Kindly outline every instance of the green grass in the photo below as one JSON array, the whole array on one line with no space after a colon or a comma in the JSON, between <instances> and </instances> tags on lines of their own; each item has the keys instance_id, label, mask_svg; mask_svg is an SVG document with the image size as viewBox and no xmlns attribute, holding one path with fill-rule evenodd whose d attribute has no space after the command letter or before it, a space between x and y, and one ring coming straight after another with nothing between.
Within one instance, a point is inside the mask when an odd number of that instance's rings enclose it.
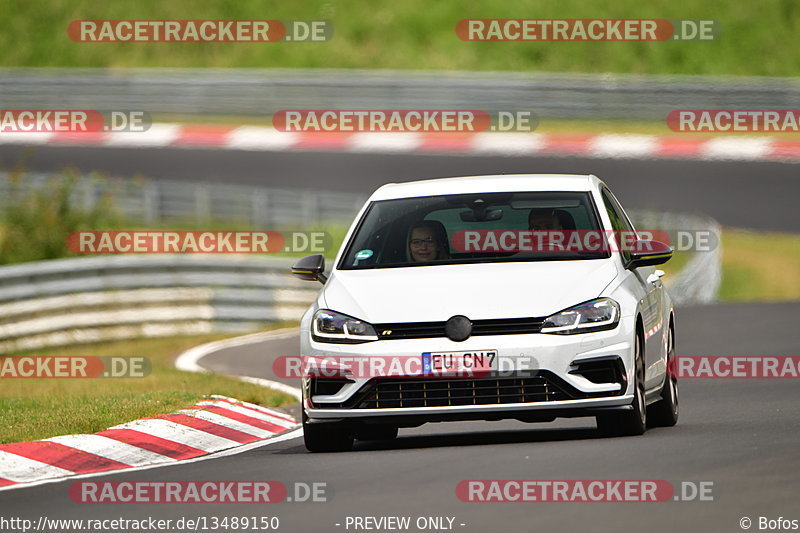
<instances>
[{"instance_id":1,"label":"green grass","mask_svg":"<svg viewBox=\"0 0 800 533\"><path fill-rule=\"evenodd\" d=\"M112 195L105 194L92 208L85 209L73 199L79 179L76 173L68 170L63 171L61 175L27 191L21 187L26 177L22 171L16 170L9 173L10 191L0 211L0 265L6 264L59 258L71 255L67 249L67 238L71 232L98 228L117 229L124 221L113 206ZM103 181L102 176L92 176L92 180Z\"/></svg>"},{"instance_id":2,"label":"green grass","mask_svg":"<svg viewBox=\"0 0 800 533\"><path fill-rule=\"evenodd\" d=\"M129 67L362 68L600 72L667 74L718 74L775 76L797 76L800 72L800 56L793 45L800 30L800 4L794 0L688 0L683 2L623 0L590 2L584 0L538 1L465 0L453 2L375 0L280 2L273 0L246 0L230 1L192 0L120 2L98 2L91 0L0 0L0 11L7 15L0 20L0 47L3 66ZM334 39L325 43L75 43L68 38L66 29L70 21L79 19L327 19L334 25ZM713 42L462 42L455 34L455 24L462 18L630 18L715 19L721 24L722 36Z\"/></svg>"},{"instance_id":3,"label":"green grass","mask_svg":"<svg viewBox=\"0 0 800 533\"><path fill-rule=\"evenodd\" d=\"M191 406L205 395L219 394L266 406L278 406L296 402L290 396L222 375L183 372L174 368L173 361L178 354L197 345L231 335L210 335L119 341L39 350L30 355L48 355L121 356L139 355L148 357L152 364L152 373L145 378L51 379L2 378L0 386L0 444L5 443L41 439L64 434L93 433L118 424L144 417L168 413Z\"/></svg>"},{"instance_id":4,"label":"green grass","mask_svg":"<svg viewBox=\"0 0 800 533\"><path fill-rule=\"evenodd\" d=\"M737 229L724 229L722 234L723 264L722 282L719 293L719 299L723 301L800 301L800 234L751 232Z\"/></svg>"}]
</instances>

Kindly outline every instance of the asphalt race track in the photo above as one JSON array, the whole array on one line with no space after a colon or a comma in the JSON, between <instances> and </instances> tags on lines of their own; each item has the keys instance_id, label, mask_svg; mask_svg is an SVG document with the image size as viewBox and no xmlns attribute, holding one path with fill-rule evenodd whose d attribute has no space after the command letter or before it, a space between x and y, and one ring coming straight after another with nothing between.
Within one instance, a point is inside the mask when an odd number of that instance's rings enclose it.
<instances>
[{"instance_id":1,"label":"asphalt race track","mask_svg":"<svg viewBox=\"0 0 800 533\"><path fill-rule=\"evenodd\" d=\"M677 427L651 429L642 437L600 438L592 418L529 425L514 421L431 424L401 431L397 440L385 445L358 443L352 453L308 454L299 437L226 457L177 466L103 476L94 479L171 481L176 480L279 480L289 487L296 482L326 482L328 503L283 503L271 505L91 505L72 503L67 493L70 481L0 492L2 515L29 518L172 518L206 516L279 516L283 532L357 531L345 528L346 516L412 516L455 516L454 530L468 532L679 531L740 532L740 518L749 517L757 531L759 517L799 519L800 459L798 444L800 389L797 380L702 379L680 381L681 417ZM797 197L796 166L779 164L477 157L251 153L180 150L120 150L41 147L28 162L28 169L43 170L60 162L127 175L138 170L150 176L204 180L223 173L233 182L285 185L293 181L328 188L368 191L390 176L416 177L494 172L595 172L615 188L627 208L649 207L709 213L724 224L761 229L800 231L800 223L789 204ZM800 303L781 304L723 304L677 309L677 350L680 355L799 355L797 328ZM454 495L457 482L467 479L664 479L678 488L682 482L713 482L713 501L650 503L463 503ZM220 372L269 377L272 358L297 353L296 338L225 350L203 360L202 365ZM6 167L20 147L0 148Z\"/></svg>"},{"instance_id":2,"label":"asphalt race track","mask_svg":"<svg viewBox=\"0 0 800 533\"><path fill-rule=\"evenodd\" d=\"M726 226L768 230L800 232L796 201L800 194L799 165L774 162L603 159L561 157L391 154L314 152L266 152L172 148L138 148L26 146L0 145L0 168L12 168L19 164L29 171L58 171L68 166L85 172L100 171L113 176L130 177L137 173L150 178L234 183L280 187L312 187L368 193L386 182L452 176L503 173L595 173L609 185L626 208L649 208L666 211L695 212L710 215Z\"/></svg>"},{"instance_id":3,"label":"asphalt race track","mask_svg":"<svg viewBox=\"0 0 800 533\"><path fill-rule=\"evenodd\" d=\"M328 483L328 503L283 503L253 508L243 505L89 505L72 503L67 494L69 481L0 493L0 503L6 514L37 519L41 514L51 518L166 518L264 514L280 516L282 532L346 531L343 525L347 516L455 516L456 531L616 531L625 526L664 532L684 531L727 532L740 530L738 523L743 516L791 517L795 514L800 456L797 451L800 391L795 380L729 380L682 380L681 385L681 420L675 428L652 429L642 437L599 438L591 418L530 425L511 421L432 424L402 431L398 440L387 445L358 443L354 452L334 454L308 454L298 438L227 457L185 465L105 476L100 479L165 481L178 480L277 480L285 483L320 481ZM714 502L618 503L463 503L455 497L455 486L462 479L664 479L678 486L684 481L713 481ZM678 350L684 355L782 355L799 352L794 323L800 304L759 304L755 305L717 305L678 309ZM229 371L236 369L268 378L271 359L296 346L291 339L220 352L203 361L210 368Z\"/></svg>"}]
</instances>

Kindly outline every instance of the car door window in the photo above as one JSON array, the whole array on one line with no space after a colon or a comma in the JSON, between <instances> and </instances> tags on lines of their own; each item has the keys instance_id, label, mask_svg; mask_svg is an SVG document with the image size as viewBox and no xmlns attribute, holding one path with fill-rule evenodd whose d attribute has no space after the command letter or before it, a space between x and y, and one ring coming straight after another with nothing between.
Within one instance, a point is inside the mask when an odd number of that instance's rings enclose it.
<instances>
[{"instance_id":1,"label":"car door window","mask_svg":"<svg viewBox=\"0 0 800 533\"><path fill-rule=\"evenodd\" d=\"M610 220L612 228L616 235L619 244L621 234L634 231L621 207L613 196L607 189L603 188L602 193L603 202ZM625 263L630 260L630 252L624 247L620 247L620 252Z\"/></svg>"}]
</instances>

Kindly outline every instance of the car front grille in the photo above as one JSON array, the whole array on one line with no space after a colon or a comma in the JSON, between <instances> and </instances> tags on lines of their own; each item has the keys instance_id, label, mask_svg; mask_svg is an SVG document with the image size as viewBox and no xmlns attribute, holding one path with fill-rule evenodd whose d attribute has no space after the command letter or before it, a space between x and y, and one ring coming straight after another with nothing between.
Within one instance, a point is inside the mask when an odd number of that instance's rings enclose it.
<instances>
[{"instance_id":1,"label":"car front grille","mask_svg":"<svg viewBox=\"0 0 800 533\"><path fill-rule=\"evenodd\" d=\"M416 322L412 323L395 323L373 324L380 340L411 339L446 337L445 328L446 322ZM541 331L544 318L516 318L512 319L501 319L479 320L472 321L472 331L471 336L502 335L537 333Z\"/></svg>"},{"instance_id":2,"label":"car front grille","mask_svg":"<svg viewBox=\"0 0 800 533\"><path fill-rule=\"evenodd\" d=\"M451 379L438 378L428 379L376 379L367 384L351 405L358 409L402 408L419 407L458 406L524 403L556 401L573 399L574 395L567 391L568 386L562 387L544 375L535 376L468 379L459 378Z\"/></svg>"}]
</instances>

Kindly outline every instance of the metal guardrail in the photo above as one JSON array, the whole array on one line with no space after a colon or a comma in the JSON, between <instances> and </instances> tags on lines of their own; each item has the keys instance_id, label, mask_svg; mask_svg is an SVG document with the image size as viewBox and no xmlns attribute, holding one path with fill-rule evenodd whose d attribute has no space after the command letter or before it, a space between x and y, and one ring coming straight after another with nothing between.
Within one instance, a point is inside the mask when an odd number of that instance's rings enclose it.
<instances>
[{"instance_id":1,"label":"metal guardrail","mask_svg":"<svg viewBox=\"0 0 800 533\"><path fill-rule=\"evenodd\" d=\"M731 108L795 108L800 97L800 78L709 77L705 76L651 76L612 74L568 74L501 72L261 69L76 69L0 68L0 105L4 108L62 108L142 110L153 113L169 113L268 116L281 109L442 109L531 110L540 117L604 119L663 119L670 111L678 109Z\"/></svg>"},{"instance_id":2,"label":"metal guardrail","mask_svg":"<svg viewBox=\"0 0 800 533\"><path fill-rule=\"evenodd\" d=\"M151 256L107 256L43 261L0 267L0 353L53 346L116 339L204 333L215 331L251 331L268 322L297 321L318 292L320 286L293 278L289 272L293 259L287 258L195 256L191 255L155 255Z\"/></svg>"},{"instance_id":3,"label":"metal guardrail","mask_svg":"<svg viewBox=\"0 0 800 533\"><path fill-rule=\"evenodd\" d=\"M216 221L242 222L254 228L275 229L281 227L296 227L311 228L318 224L332 222L349 224L369 195L327 191L262 187L227 184L215 184L168 180L110 179L90 176L78 176L70 201L89 210L107 195L111 195L114 208L129 220L152 224L174 221L186 221L201 224ZM6 173L0 172L0 209L10 200L12 187L17 187L21 193L40 188L55 179L63 179L62 174L28 173L16 181Z\"/></svg>"},{"instance_id":4,"label":"metal guardrail","mask_svg":"<svg viewBox=\"0 0 800 533\"><path fill-rule=\"evenodd\" d=\"M317 294L320 286L292 278L288 269L295 259L252 256L165 255L104 256L43 261L0 267L0 353L105 340L228 331L251 331L268 322L298 320ZM666 278L667 288L676 304L701 303L713 300L720 282L720 251L718 247L711 251L695 253L682 271L672 279ZM715 222L705 218L674 214L634 213L632 217L640 229L657 227L668 232L680 228L719 230Z\"/></svg>"}]
</instances>

